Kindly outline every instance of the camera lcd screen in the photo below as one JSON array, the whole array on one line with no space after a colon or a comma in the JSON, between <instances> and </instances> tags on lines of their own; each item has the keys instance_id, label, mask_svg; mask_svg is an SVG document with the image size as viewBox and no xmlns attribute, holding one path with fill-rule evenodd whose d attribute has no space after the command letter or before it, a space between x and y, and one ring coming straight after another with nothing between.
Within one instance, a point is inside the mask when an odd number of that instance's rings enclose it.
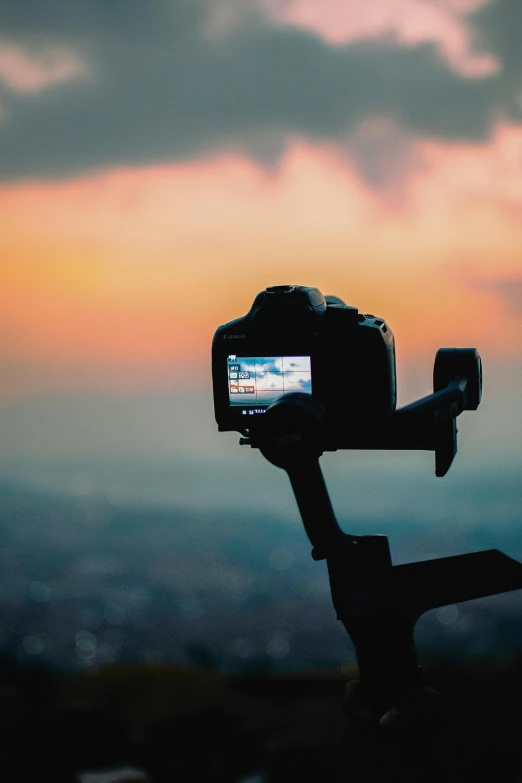
<instances>
[{"instance_id":1,"label":"camera lcd screen","mask_svg":"<svg viewBox=\"0 0 522 783\"><path fill-rule=\"evenodd\" d=\"M296 392L312 394L311 365L310 356L248 357L229 355L227 362L229 401L231 406L243 408L244 413L262 412L281 395Z\"/></svg>"}]
</instances>

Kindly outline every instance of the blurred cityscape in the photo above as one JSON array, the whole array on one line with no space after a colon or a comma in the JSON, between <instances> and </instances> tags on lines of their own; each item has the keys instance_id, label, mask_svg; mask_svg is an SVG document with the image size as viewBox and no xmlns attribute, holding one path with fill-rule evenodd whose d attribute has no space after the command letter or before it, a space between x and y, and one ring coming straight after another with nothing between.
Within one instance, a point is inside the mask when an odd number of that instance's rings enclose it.
<instances>
[{"instance_id":1,"label":"blurred cityscape","mask_svg":"<svg viewBox=\"0 0 522 783\"><path fill-rule=\"evenodd\" d=\"M126 661L163 661L199 665L235 673L259 671L352 667L354 661L353 648L332 607L325 564L313 562L304 530L268 513L212 512L131 504L115 490L110 497L98 498L47 493L5 483L0 488L0 648L16 657L43 660L66 669ZM422 657L512 658L522 651L521 595L517 592L443 608L426 614L417 625L417 644ZM390 536L395 549L423 553L423 541L413 521L403 519ZM456 535L455 553L491 547L491 532L477 528ZM502 530L502 547L512 556L520 555L520 537L515 527ZM451 537L444 546L451 553Z\"/></svg>"}]
</instances>

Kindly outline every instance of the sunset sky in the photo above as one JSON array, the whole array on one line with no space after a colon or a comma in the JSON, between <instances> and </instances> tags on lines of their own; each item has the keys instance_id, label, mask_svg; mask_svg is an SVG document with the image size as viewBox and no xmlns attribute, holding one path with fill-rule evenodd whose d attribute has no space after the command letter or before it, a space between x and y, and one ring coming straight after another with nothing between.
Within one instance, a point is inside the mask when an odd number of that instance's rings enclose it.
<instances>
[{"instance_id":1,"label":"sunset sky","mask_svg":"<svg viewBox=\"0 0 522 783\"><path fill-rule=\"evenodd\" d=\"M74 481L75 461L163 456L204 466L208 477L225 452L230 464L245 462L233 437L215 434L210 397L210 343L216 326L246 313L256 293L268 285L287 283L312 285L386 319L396 334L401 402L429 391L434 352L443 345L477 346L485 360L485 408L463 424L462 461L502 459L522 466L521 426L522 282L522 7L520 0L58 0L3 0L0 10L0 437L0 473L25 480L44 474L50 459L72 466L55 485Z\"/></svg>"}]
</instances>

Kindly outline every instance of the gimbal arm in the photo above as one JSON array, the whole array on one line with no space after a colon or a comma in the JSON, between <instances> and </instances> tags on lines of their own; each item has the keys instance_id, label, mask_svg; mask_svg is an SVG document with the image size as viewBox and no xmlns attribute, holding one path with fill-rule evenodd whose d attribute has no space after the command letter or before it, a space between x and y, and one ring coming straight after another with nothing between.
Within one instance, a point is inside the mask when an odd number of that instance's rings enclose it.
<instances>
[{"instance_id":1,"label":"gimbal arm","mask_svg":"<svg viewBox=\"0 0 522 783\"><path fill-rule=\"evenodd\" d=\"M324 418L322 446L325 452L343 449L427 450L436 452L436 475L440 477L445 475L449 469L457 450L456 433L456 418L466 407L467 378L453 380L447 387L392 412L380 414L372 411L360 410Z\"/></svg>"},{"instance_id":2,"label":"gimbal arm","mask_svg":"<svg viewBox=\"0 0 522 783\"><path fill-rule=\"evenodd\" d=\"M300 439L306 433L309 441L313 422L314 448L318 458L324 451L335 451L340 449L395 450L427 450L435 452L435 472L438 477L444 476L450 468L457 450L457 436L456 418L467 406L467 389L469 382L466 378L459 378L450 382L447 387L390 413L382 413L361 409L351 412L325 412L321 405L303 393L290 394L280 398L269 409L261 422L255 423L250 432L250 437L240 439L241 445L249 445L262 448L262 441L267 447L273 428L268 420L277 411L276 418L282 428L277 437L282 438L284 432L290 429L298 411L310 417L304 428L297 422ZM290 411L289 421L281 421ZM267 458L277 464L271 457Z\"/></svg>"}]
</instances>

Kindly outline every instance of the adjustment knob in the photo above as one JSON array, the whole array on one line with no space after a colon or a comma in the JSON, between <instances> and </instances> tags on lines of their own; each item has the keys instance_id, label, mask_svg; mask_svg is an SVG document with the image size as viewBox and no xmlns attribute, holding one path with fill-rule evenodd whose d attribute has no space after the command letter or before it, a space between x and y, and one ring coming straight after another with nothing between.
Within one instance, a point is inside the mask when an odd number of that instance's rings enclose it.
<instances>
[{"instance_id":1,"label":"adjustment knob","mask_svg":"<svg viewBox=\"0 0 522 783\"><path fill-rule=\"evenodd\" d=\"M436 392L447 387L451 381L464 378L467 382L465 410L476 410L480 404L482 393L482 363L480 355L476 348L440 348L437 353L435 358L433 379L434 391Z\"/></svg>"}]
</instances>

